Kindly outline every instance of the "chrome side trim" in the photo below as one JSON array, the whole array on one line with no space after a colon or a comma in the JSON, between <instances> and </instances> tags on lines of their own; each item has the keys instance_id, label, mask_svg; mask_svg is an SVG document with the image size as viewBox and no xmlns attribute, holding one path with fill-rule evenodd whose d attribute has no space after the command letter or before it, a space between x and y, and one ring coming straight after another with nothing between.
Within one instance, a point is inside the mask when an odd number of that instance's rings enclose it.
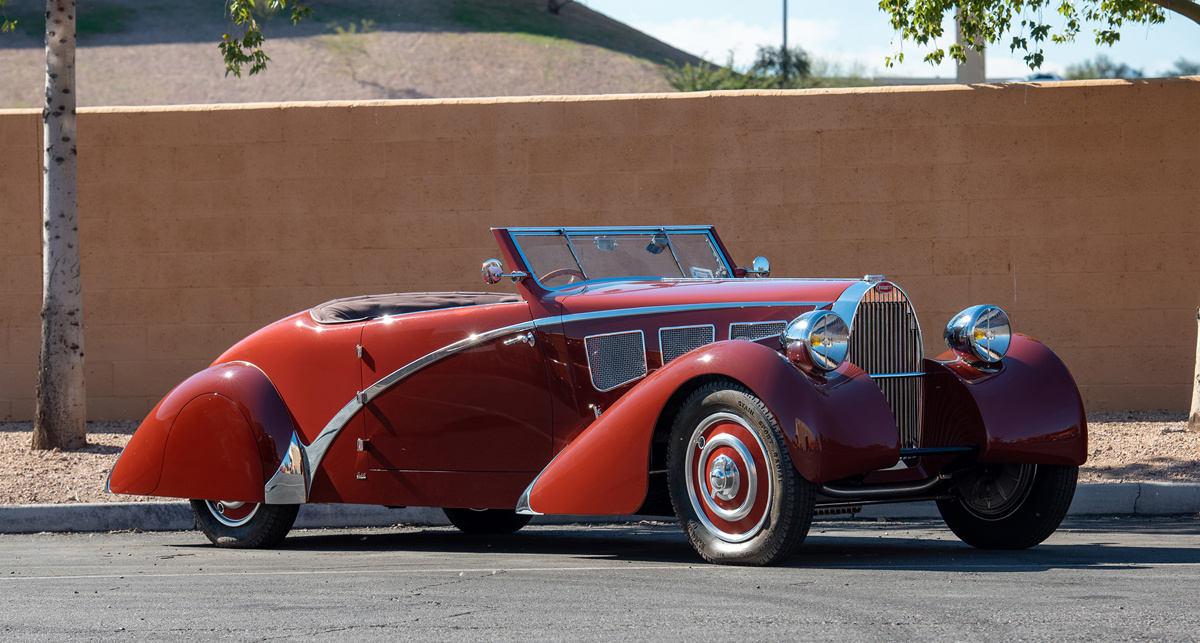
<instances>
[{"instance_id":1,"label":"chrome side trim","mask_svg":"<svg viewBox=\"0 0 1200 643\"><path fill-rule=\"evenodd\" d=\"M427 354L400 368L379 380L363 391L365 398L363 405L371 401L389 388L416 372L454 354L505 335L533 329L537 326L535 320L516 324L472 335L468 337Z\"/></svg>"},{"instance_id":2,"label":"chrome side trim","mask_svg":"<svg viewBox=\"0 0 1200 643\"><path fill-rule=\"evenodd\" d=\"M535 329L535 322L529 321L475 334L431 352L411 362L382 378L365 390L358 393L333 416L313 441L308 445L303 445L295 433L285 462L267 484L264 494L267 504L289 504L306 502L311 486L313 475L318 469L332 443L353 417L369 402L392 386L420 370L454 354L505 335ZM292 457L292 448L299 448L301 452L299 460L303 468L303 492L285 492L295 484L294 478L279 478L286 465L295 466L297 459ZM279 497L287 500L272 500Z\"/></svg>"},{"instance_id":3,"label":"chrome side trim","mask_svg":"<svg viewBox=\"0 0 1200 643\"><path fill-rule=\"evenodd\" d=\"M294 431L287 451L277 471L267 483L264 489L264 504L301 504L306 502L307 498L310 478L306 451L297 434Z\"/></svg>"},{"instance_id":4,"label":"chrome side trim","mask_svg":"<svg viewBox=\"0 0 1200 643\"><path fill-rule=\"evenodd\" d=\"M800 307L804 306L821 307L829 302L806 302L788 301L786 302L745 302L706 304L692 304L656 306L598 311L564 315L560 317L550 317L534 320L533 324L539 327L546 325L581 321L660 314L709 310L737 309L771 307Z\"/></svg>"},{"instance_id":5,"label":"chrome side trim","mask_svg":"<svg viewBox=\"0 0 1200 643\"><path fill-rule=\"evenodd\" d=\"M533 487L537 480L537 477L522 493L517 503L515 511L517 514L535 516L544 515L541 513L533 510L530 506L530 494Z\"/></svg>"},{"instance_id":6,"label":"chrome side trim","mask_svg":"<svg viewBox=\"0 0 1200 643\"><path fill-rule=\"evenodd\" d=\"M357 395L335 414L310 445L304 447L308 462L308 470L306 480L306 489L311 489L312 476L318 469L323 459L334 440L350 420L364 405L361 401L361 393Z\"/></svg>"}]
</instances>

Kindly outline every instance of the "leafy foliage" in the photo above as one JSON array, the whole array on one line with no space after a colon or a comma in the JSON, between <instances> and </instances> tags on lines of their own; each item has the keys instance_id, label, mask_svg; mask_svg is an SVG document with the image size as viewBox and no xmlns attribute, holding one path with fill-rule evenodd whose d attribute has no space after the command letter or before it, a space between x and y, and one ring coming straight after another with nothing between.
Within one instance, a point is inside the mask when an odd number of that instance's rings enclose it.
<instances>
[{"instance_id":1,"label":"leafy foliage","mask_svg":"<svg viewBox=\"0 0 1200 643\"><path fill-rule=\"evenodd\" d=\"M963 40L980 52L987 45L1001 43L1005 34L1011 38L1007 43L1011 50L1024 52L1024 61L1035 70L1044 62L1042 47L1047 40L1055 43L1072 42L1080 32L1084 21L1100 23L1094 32L1096 44L1111 45L1119 41L1121 28L1127 24L1159 24L1165 21L1165 8L1144 0L880 0L879 8L888 14L891 23L903 40L935 48L923 58L934 64L942 62L947 55L960 63L965 62L966 49L957 43L942 48L936 41L945 36L942 25L944 16L958 12ZM889 67L904 60L902 52L884 60ZM1050 25L1048 16L1056 16L1058 25ZM1187 0L1175 0L1180 4L1196 4Z\"/></svg>"},{"instance_id":2,"label":"leafy foliage","mask_svg":"<svg viewBox=\"0 0 1200 643\"><path fill-rule=\"evenodd\" d=\"M250 65L249 75L253 75L265 69L270 59L262 49L264 39L258 19L264 13L256 17L256 0L226 0L225 11L230 20L230 31L222 36L222 41L219 45L226 65L226 76L231 73L240 78L244 65ZM267 10L286 10L291 6L290 15L293 24L312 17L312 9L305 5L306 0L265 0Z\"/></svg>"},{"instance_id":3,"label":"leafy foliage","mask_svg":"<svg viewBox=\"0 0 1200 643\"><path fill-rule=\"evenodd\" d=\"M798 48L778 49L768 47L759 47L754 64L744 71L736 70L731 52L724 67L701 61L698 65L686 64L681 67L667 60L664 73L669 84L679 91L697 91L796 88L805 87L804 81L812 65L807 53Z\"/></svg>"},{"instance_id":4,"label":"leafy foliage","mask_svg":"<svg viewBox=\"0 0 1200 643\"><path fill-rule=\"evenodd\" d=\"M1200 75L1200 62L1191 61L1182 57L1174 63L1175 67L1167 72L1169 75L1180 76L1195 76Z\"/></svg>"},{"instance_id":5,"label":"leafy foliage","mask_svg":"<svg viewBox=\"0 0 1200 643\"><path fill-rule=\"evenodd\" d=\"M1140 78L1144 76L1142 70L1133 68L1124 63L1117 63L1109 59L1107 55L1099 54L1092 60L1077 64L1067 66L1066 77L1073 80L1092 79L1123 79Z\"/></svg>"},{"instance_id":6,"label":"leafy foliage","mask_svg":"<svg viewBox=\"0 0 1200 643\"><path fill-rule=\"evenodd\" d=\"M6 33L14 30L18 22L7 19L7 13L4 12L5 8L5 0L0 0L0 33Z\"/></svg>"}]
</instances>

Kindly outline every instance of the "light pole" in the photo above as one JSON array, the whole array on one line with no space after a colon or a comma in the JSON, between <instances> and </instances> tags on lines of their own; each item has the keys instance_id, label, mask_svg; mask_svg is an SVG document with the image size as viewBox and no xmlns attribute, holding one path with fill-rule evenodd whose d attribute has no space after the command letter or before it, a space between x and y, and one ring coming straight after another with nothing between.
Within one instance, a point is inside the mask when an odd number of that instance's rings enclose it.
<instances>
[{"instance_id":1,"label":"light pole","mask_svg":"<svg viewBox=\"0 0 1200 643\"><path fill-rule=\"evenodd\" d=\"M782 86L786 86L788 79L788 65L789 61L788 54L787 37L788 5L787 0L782 0L783 29L782 33L783 37L781 53L781 68Z\"/></svg>"}]
</instances>

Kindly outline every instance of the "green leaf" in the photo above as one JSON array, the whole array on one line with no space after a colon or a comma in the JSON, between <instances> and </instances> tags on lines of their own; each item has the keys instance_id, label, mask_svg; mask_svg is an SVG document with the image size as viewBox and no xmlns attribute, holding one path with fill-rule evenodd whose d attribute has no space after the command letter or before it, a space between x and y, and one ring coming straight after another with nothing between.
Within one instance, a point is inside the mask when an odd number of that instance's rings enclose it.
<instances>
[{"instance_id":1,"label":"green leaf","mask_svg":"<svg viewBox=\"0 0 1200 643\"><path fill-rule=\"evenodd\" d=\"M256 7L256 0L226 0L225 10L230 23L230 30L222 36L222 41L218 44L226 67L226 76L232 74L240 78L245 67L249 67L248 75L254 75L266 69L270 59L262 48L265 39L261 31L261 27L254 14ZM266 11L285 10L291 5L291 17L293 24L312 17L312 9L304 4L308 0L267 0L265 7ZM260 13L266 20L271 17Z\"/></svg>"}]
</instances>

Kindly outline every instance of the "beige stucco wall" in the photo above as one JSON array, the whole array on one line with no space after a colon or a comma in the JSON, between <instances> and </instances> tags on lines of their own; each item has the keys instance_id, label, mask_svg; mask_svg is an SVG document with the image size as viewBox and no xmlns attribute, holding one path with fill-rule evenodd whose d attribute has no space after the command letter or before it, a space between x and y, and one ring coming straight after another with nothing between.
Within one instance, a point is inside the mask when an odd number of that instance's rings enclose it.
<instances>
[{"instance_id":1,"label":"beige stucco wall","mask_svg":"<svg viewBox=\"0 0 1200 643\"><path fill-rule=\"evenodd\" d=\"M972 303L994 302L1009 311L1016 329L1044 340L1064 358L1078 380L1089 409L1187 407L1200 287L1200 135L1193 116L1200 101L1200 78L1179 81L1064 83L1048 86L898 88L752 93L84 110L79 117L80 201L90 418L139 419L163 394L242 336L269 321L336 296L389 291L486 288L479 277L479 262L497 254L488 226L714 223L741 264L767 254L778 276L854 276L882 272L906 289L920 312L928 351L941 351L941 331L950 315ZM0 419L28 419L33 411L40 289L40 117L29 111L0 111Z\"/></svg>"}]
</instances>

